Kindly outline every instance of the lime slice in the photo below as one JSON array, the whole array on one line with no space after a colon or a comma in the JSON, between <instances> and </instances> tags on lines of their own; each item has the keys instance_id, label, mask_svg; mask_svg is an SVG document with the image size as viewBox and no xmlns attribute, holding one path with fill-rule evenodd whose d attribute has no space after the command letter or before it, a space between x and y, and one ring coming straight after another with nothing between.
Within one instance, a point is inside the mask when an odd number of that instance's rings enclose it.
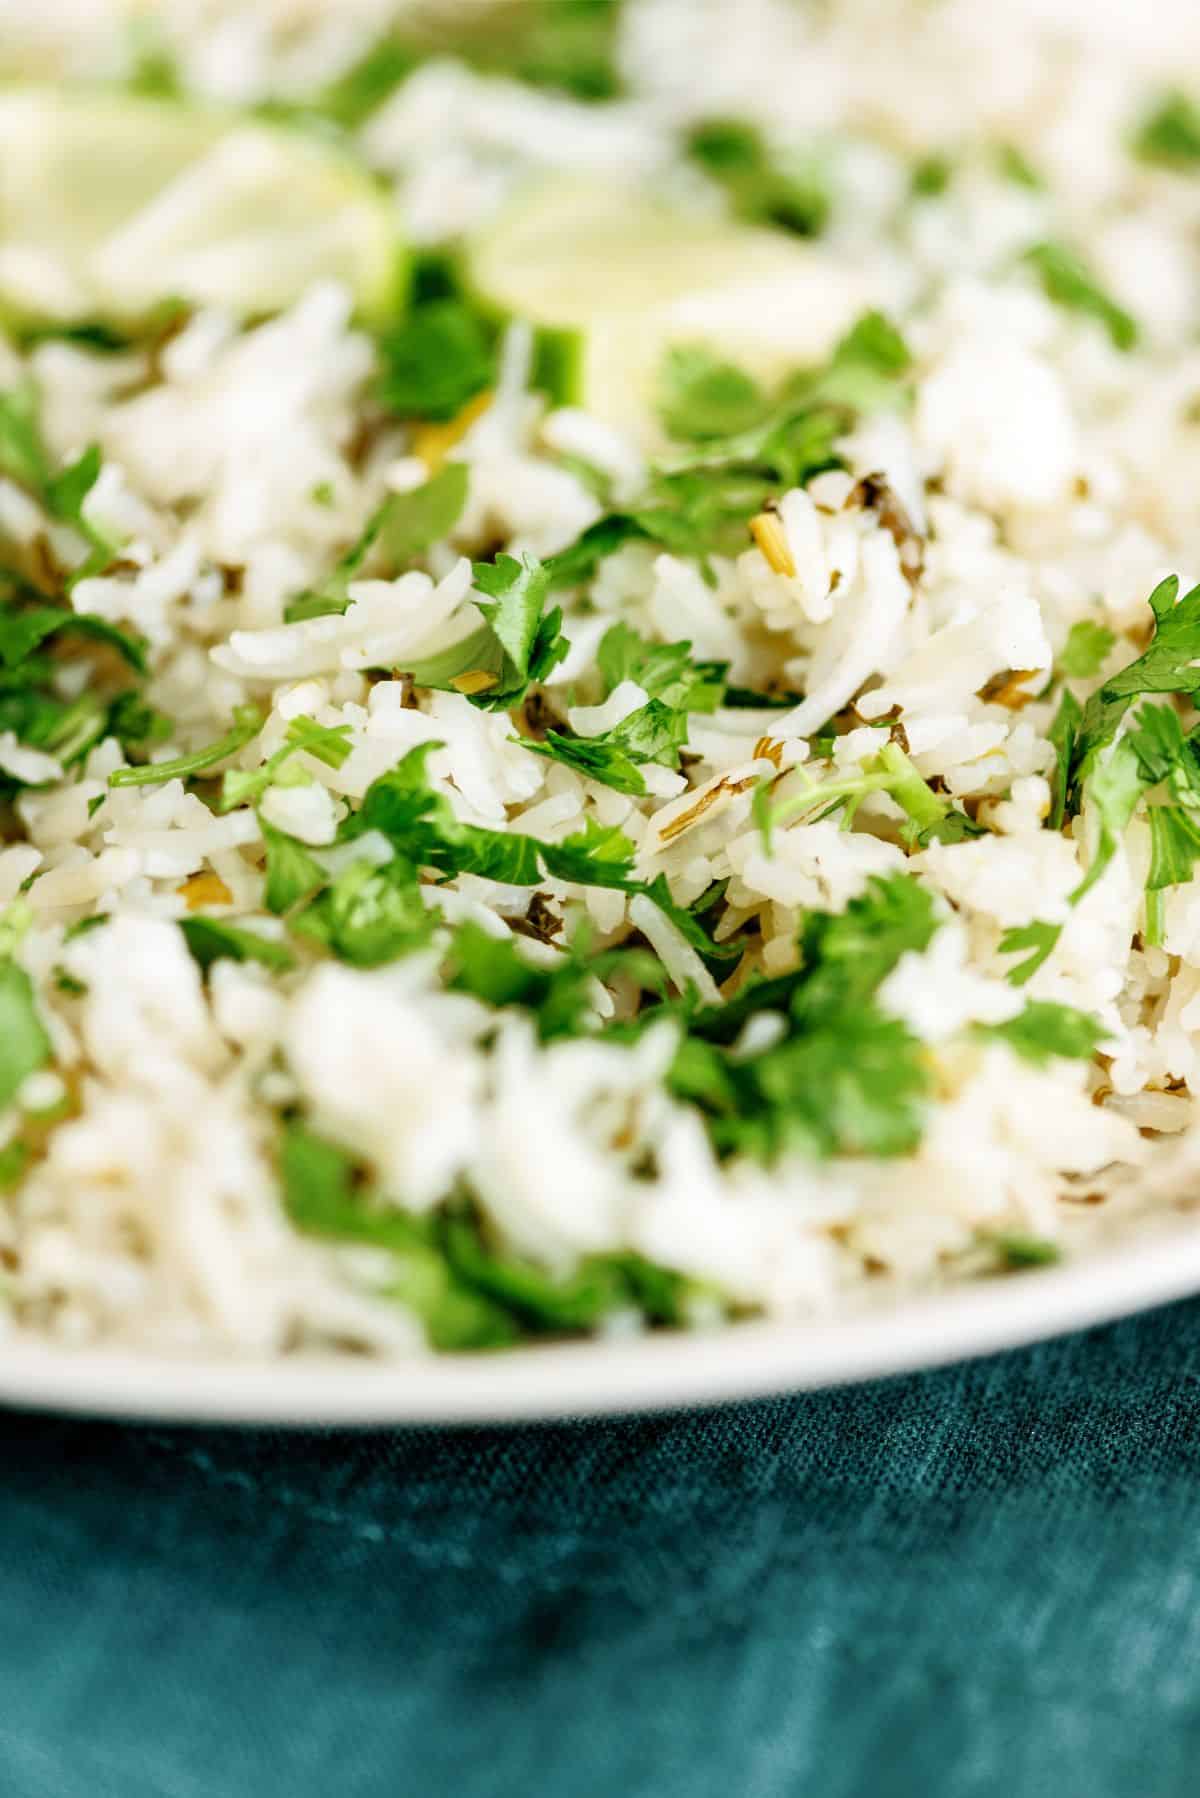
<instances>
[{"instance_id":1,"label":"lime slice","mask_svg":"<svg viewBox=\"0 0 1200 1798\"><path fill-rule=\"evenodd\" d=\"M774 232L669 208L638 192L618 185L558 179L521 194L467 250L467 279L481 302L499 314L529 319L556 343L554 398L578 405L646 440L656 438L654 388L662 354L671 343L700 343L766 380L825 357L846 329L878 298L864 275L815 245Z\"/></svg>"},{"instance_id":2,"label":"lime slice","mask_svg":"<svg viewBox=\"0 0 1200 1798\"><path fill-rule=\"evenodd\" d=\"M351 288L364 315L386 314L396 301L402 264L393 212L368 175L327 144L278 127L238 121L223 113L161 100L88 92L27 88L0 90L0 310L23 321L131 323L174 298L257 316L289 305L314 279L336 279Z\"/></svg>"}]
</instances>

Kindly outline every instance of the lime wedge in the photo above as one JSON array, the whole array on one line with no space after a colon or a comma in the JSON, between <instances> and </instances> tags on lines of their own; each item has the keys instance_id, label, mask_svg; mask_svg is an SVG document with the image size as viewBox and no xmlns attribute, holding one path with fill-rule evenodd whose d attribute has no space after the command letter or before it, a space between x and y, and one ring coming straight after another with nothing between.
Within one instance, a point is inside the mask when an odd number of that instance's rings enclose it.
<instances>
[{"instance_id":1,"label":"lime wedge","mask_svg":"<svg viewBox=\"0 0 1200 1798\"><path fill-rule=\"evenodd\" d=\"M656 439L654 386L663 353L672 342L702 344L766 380L824 357L856 318L879 298L864 275L812 244L771 231L673 209L622 185L557 179L520 194L467 250L466 276L478 299L499 315L525 318L555 339L556 399L575 404L647 441Z\"/></svg>"},{"instance_id":2,"label":"lime wedge","mask_svg":"<svg viewBox=\"0 0 1200 1798\"><path fill-rule=\"evenodd\" d=\"M402 265L395 219L369 175L330 146L282 128L238 121L227 114L167 101L82 91L21 88L0 90L0 311L19 320L68 324L88 321L135 322L167 299L218 305L244 315L263 315L288 305L315 279L336 279L350 287L364 316L385 315L396 302Z\"/></svg>"}]
</instances>

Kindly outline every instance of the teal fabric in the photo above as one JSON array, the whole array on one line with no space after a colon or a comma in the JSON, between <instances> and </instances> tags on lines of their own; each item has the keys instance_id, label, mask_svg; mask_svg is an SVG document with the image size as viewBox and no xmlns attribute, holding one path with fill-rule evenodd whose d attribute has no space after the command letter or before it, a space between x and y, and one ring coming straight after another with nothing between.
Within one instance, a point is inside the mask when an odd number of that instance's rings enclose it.
<instances>
[{"instance_id":1,"label":"teal fabric","mask_svg":"<svg viewBox=\"0 0 1200 1798\"><path fill-rule=\"evenodd\" d=\"M1200 1791L1200 1303L1189 1303L1027 1352L860 1388L686 1415L513 1430L316 1435L172 1430L0 1415L0 1793L6 1798L619 1798L1179 1798Z\"/></svg>"}]
</instances>

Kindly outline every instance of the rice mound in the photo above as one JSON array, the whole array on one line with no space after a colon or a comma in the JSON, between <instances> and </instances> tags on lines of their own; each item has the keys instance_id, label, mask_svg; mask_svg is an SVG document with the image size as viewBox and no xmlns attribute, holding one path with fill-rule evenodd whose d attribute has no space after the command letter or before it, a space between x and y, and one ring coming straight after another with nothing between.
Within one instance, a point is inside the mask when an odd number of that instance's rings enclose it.
<instances>
[{"instance_id":1,"label":"rice mound","mask_svg":"<svg viewBox=\"0 0 1200 1798\"><path fill-rule=\"evenodd\" d=\"M843 464L781 494L769 543L701 559L632 539L563 597L570 654L546 679L545 704L581 736L612 728L647 700L636 680L599 699L588 678L602 633L617 621L727 666L731 684L798 695L791 706L693 714L681 768L648 764L639 796L524 748L515 718L392 674L435 652L473 611L472 556L562 552L604 513L584 464L621 500L636 493L655 448L574 407L553 410L532 385L530 332L512 325L491 399L444 444L378 411L375 349L339 288L314 287L283 315L250 324L199 311L161 345L112 353L62 337L0 349L0 389L34 379L48 453L61 466L95 440L103 459L85 514L122 555L72 587L74 610L146 640L151 668L145 699L172 722L157 759L218 740L241 705L264 704L264 728L228 765L260 769L299 717L340 732L350 751L336 766L302 752L260 802L223 812L183 781L110 787L125 758L111 737L72 767L0 733L0 771L17 786L0 854L0 902L25 920L13 953L31 978L53 1055L0 1121L4 1144L33 1133L37 1152L0 1205L0 1328L170 1351L421 1350L427 1338L384 1246L306 1233L284 1207L277 1164L280 1120L290 1109L366 1163L380 1193L419 1219L465 1189L502 1251L564 1279L590 1257L634 1253L740 1312L811 1316L993 1272L1000 1237L1075 1254L1122 1231L1179 1220L1200 1169L1200 884L1168 886L1156 930L1147 929L1148 816L1137 811L1092 890L1073 903L1095 851L1093 810L1052 829L1058 658L1081 620L1112 634L1100 667L1072 687L1080 701L1145 646L1156 583L1200 578L1199 180L1132 156L1129 135L1200 45L1200 13L1160 5L1153 30L1077 4L741 3L735 32L721 0L629 0L619 28L626 97L585 104L435 58L372 112L357 137L419 244L454 238L493 215L517 181L548 167L680 183L678 136L697 118L751 116L764 131L840 136L839 201L811 252L818 273L896 319L914 360L912 407L865 417L839 447ZM202 913L284 936L264 902L263 823L323 853L374 781L423 743L431 785L463 823L559 842L591 825L626 833L646 884L663 875L679 907L723 884L715 937L747 936L756 973L786 975L808 913L840 914L881 876L913 875L938 899L938 930L886 978L878 1003L923 1043L936 1090L918 1147L898 1156L718 1155L698 1113L666 1085L677 1036L667 1021L626 1042L591 1033L542 1041L532 1016L445 988L434 949L366 970L305 949L290 973L223 957L201 970L177 922ZM188 5L161 8L172 55L191 90L238 103L300 94L360 56L396 9L380 3ZM725 979L647 896L547 877L534 889L461 873L435 888L445 919L517 937L551 968L566 920L586 917L597 952L637 937L701 1003L720 1004ZM898 719L914 768L982 833L914 846L887 791L868 796L852 819L801 817L764 840L753 806L764 775L786 796L836 719L828 778L860 769ZM343 614L285 622L288 602L321 582L385 495L413 490L447 455L470 470L467 507L418 568L384 580L364 566ZM8 71L121 76L119 7L95 0L58 33L52 8L6 7L0 62ZM1055 303L1021 257L1027 245L1067 237L1141 334L1129 351L1096 316ZM1100 1055L1030 1062L995 1032L1031 999L1086 1011L1104 1031ZM0 477L0 531L13 556L81 561L84 547L16 481ZM1051 953L1019 989L1001 939L1036 922L1062 927ZM914 202L912 168L951 145L955 178ZM639 996L599 986L598 1015L629 1015ZM995 147L1038 170L1037 185L1012 178ZM601 1327L641 1327L620 1308Z\"/></svg>"}]
</instances>

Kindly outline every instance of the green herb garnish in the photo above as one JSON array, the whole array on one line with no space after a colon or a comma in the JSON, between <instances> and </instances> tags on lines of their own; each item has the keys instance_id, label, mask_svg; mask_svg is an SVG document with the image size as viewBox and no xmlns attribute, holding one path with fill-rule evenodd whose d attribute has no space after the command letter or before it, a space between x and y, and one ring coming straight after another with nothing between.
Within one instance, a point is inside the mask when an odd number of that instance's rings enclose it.
<instances>
[{"instance_id":1,"label":"green herb garnish","mask_svg":"<svg viewBox=\"0 0 1200 1798\"><path fill-rule=\"evenodd\" d=\"M1146 119L1134 137L1135 152L1144 159L1178 169L1189 170L1200 166L1200 107L1184 92L1176 90L1165 96L1157 107Z\"/></svg>"},{"instance_id":2,"label":"green herb garnish","mask_svg":"<svg viewBox=\"0 0 1200 1798\"><path fill-rule=\"evenodd\" d=\"M205 771L240 751L260 732L263 722L262 714L256 706L235 707L233 725L222 737L198 750L177 757L140 767L115 770L109 777L109 786L114 788L162 784L174 778L188 779Z\"/></svg>"},{"instance_id":3,"label":"green herb garnish","mask_svg":"<svg viewBox=\"0 0 1200 1798\"><path fill-rule=\"evenodd\" d=\"M1078 1009L1052 1002L1029 1001L1021 1012L1003 1023L976 1026L976 1034L985 1039L1002 1042L1035 1066L1045 1066L1053 1058L1091 1060L1108 1033L1095 1017Z\"/></svg>"},{"instance_id":4,"label":"green herb garnish","mask_svg":"<svg viewBox=\"0 0 1200 1798\"><path fill-rule=\"evenodd\" d=\"M0 957L0 1109L9 1106L16 1097L24 1081L51 1059L51 1041L39 1014L30 976L9 956Z\"/></svg>"},{"instance_id":5,"label":"green herb garnish","mask_svg":"<svg viewBox=\"0 0 1200 1798\"><path fill-rule=\"evenodd\" d=\"M1116 641L1114 633L1106 627L1087 619L1076 621L1071 627L1057 663L1058 672L1064 677L1072 679L1089 679L1098 674Z\"/></svg>"},{"instance_id":6,"label":"green herb garnish","mask_svg":"<svg viewBox=\"0 0 1200 1798\"><path fill-rule=\"evenodd\" d=\"M230 922L201 916L190 916L178 922L190 952L203 971L207 971L214 961L224 958L239 962L252 961L260 963L274 973L288 970L295 966L295 958L285 945L248 927Z\"/></svg>"},{"instance_id":7,"label":"green herb garnish","mask_svg":"<svg viewBox=\"0 0 1200 1798\"><path fill-rule=\"evenodd\" d=\"M284 613L287 622L344 613L350 604L349 585L358 575L369 553L375 550L388 575L397 573L434 543L446 537L460 518L467 496L470 472L465 464L451 461L419 488L389 496L372 515L359 539L341 557L325 582L291 600Z\"/></svg>"},{"instance_id":8,"label":"green herb garnish","mask_svg":"<svg viewBox=\"0 0 1200 1798\"><path fill-rule=\"evenodd\" d=\"M741 120L711 119L693 126L685 145L692 159L724 188L736 215L752 222L767 223L806 237L819 236L828 222L833 200L828 170L815 155L770 150L756 126Z\"/></svg>"},{"instance_id":9,"label":"green herb garnish","mask_svg":"<svg viewBox=\"0 0 1200 1798\"><path fill-rule=\"evenodd\" d=\"M1065 245L1048 241L1029 249L1025 258L1038 275L1046 295L1059 306L1094 318L1105 328L1115 348L1126 353L1135 348L1139 339L1139 330L1136 320L1103 289L1079 256Z\"/></svg>"}]
</instances>

